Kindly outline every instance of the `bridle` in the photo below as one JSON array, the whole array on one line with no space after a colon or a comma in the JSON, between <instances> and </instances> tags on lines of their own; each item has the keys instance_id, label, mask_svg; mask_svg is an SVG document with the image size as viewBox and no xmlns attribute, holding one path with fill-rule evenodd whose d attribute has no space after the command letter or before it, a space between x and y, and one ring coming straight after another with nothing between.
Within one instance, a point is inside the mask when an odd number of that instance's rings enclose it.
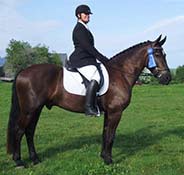
<instances>
[{"instance_id":1,"label":"bridle","mask_svg":"<svg viewBox=\"0 0 184 175\"><path fill-rule=\"evenodd\" d=\"M147 67L152 73L155 77L159 78L161 77L163 72L167 72L170 71L169 68L164 69L160 69L159 66L158 68L155 60L155 55L153 54L157 51L155 50L161 50L163 55L164 55L164 60L166 56L166 54L163 49L162 47L151 47L147 49L148 57L148 63ZM153 63L151 67L149 67L149 63L151 62Z\"/></svg>"}]
</instances>

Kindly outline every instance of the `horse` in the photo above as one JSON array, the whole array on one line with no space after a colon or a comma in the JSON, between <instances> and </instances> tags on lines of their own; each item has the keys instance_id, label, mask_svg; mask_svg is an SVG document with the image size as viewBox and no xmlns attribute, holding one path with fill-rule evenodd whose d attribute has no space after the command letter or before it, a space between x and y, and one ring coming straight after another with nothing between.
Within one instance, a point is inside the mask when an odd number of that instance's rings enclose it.
<instances>
[{"instance_id":1,"label":"horse","mask_svg":"<svg viewBox=\"0 0 184 175\"><path fill-rule=\"evenodd\" d=\"M11 107L8 124L7 133L7 153L11 154L16 166L25 166L24 162L21 158L21 141L24 134L25 134L30 158L34 165L40 162L38 155L37 155L34 143L34 136L37 123L41 112L45 105L49 110L53 106L57 106L67 110L79 113L84 113L84 108L85 96L71 94L66 91L63 86L63 67L52 64L39 64L37 65L33 65L21 71L16 76L12 88L12 94ZM125 109L129 104L131 99L132 89L141 73L145 67L149 69L153 75L157 78L160 84L168 85L171 80L171 74L166 61L166 55L162 47L166 40L166 35L163 40L161 34L156 40L152 41L149 40L135 45L117 54L108 60L105 66L109 74L109 87L105 95L99 96L101 109L104 113L104 121L102 137L102 144L101 157L106 165L113 163L112 156L112 149L116 131L119 122ZM154 67L149 67L149 48L153 51L152 56L154 57L155 65Z\"/></svg>"}]
</instances>

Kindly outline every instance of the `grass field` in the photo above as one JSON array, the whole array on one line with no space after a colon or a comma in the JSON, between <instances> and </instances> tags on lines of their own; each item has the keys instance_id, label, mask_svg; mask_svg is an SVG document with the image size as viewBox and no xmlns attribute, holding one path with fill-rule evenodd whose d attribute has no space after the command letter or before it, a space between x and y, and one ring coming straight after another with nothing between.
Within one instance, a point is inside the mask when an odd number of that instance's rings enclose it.
<instances>
[{"instance_id":1,"label":"grass field","mask_svg":"<svg viewBox=\"0 0 184 175\"><path fill-rule=\"evenodd\" d=\"M99 118L88 118L81 114L73 113L55 107L50 111L45 108L42 113L36 130L35 141L37 151L42 162L34 167L28 159L27 145L24 138L22 142L22 156L28 165L27 169L15 169L14 164L10 156L6 154L6 133L11 97L11 84L3 83L0 82L0 175L89 175L184 175L184 89L184 85L156 86L138 86L134 87L132 99L131 103L124 113L121 121L117 130L116 137L113 149L113 156L114 164L109 166L105 165L100 157L101 145L101 136L103 124L103 117Z\"/></svg>"}]
</instances>

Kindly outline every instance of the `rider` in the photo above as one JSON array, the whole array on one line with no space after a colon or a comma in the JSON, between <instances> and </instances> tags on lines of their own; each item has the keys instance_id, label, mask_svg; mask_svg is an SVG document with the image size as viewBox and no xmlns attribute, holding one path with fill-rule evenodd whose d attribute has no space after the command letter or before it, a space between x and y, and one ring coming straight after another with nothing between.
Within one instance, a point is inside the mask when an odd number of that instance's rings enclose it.
<instances>
[{"instance_id":1,"label":"rider","mask_svg":"<svg viewBox=\"0 0 184 175\"><path fill-rule=\"evenodd\" d=\"M108 60L105 56L100 53L94 46L94 38L87 25L90 19L90 16L92 13L90 9L87 5L81 5L76 8L75 13L75 14L77 18L77 23L73 31L73 42L75 49L74 51L69 58L71 66L71 67L75 68L90 81L86 91L85 108L85 114L88 115L97 115L98 113L95 103L96 99L96 94L99 89L100 76L96 66L97 64L97 60L105 64Z\"/></svg>"}]
</instances>

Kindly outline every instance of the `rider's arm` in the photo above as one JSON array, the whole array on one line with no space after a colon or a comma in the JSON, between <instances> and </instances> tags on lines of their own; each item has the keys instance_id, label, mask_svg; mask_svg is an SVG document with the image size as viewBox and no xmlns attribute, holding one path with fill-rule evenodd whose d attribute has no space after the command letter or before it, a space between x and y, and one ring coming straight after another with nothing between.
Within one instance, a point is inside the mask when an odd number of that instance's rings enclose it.
<instances>
[{"instance_id":1,"label":"rider's arm","mask_svg":"<svg viewBox=\"0 0 184 175\"><path fill-rule=\"evenodd\" d=\"M80 44L80 46L90 54L94 56L97 59L103 63L106 63L108 60L108 58L103 55L93 46L89 40L88 34L85 28L79 28L81 29L76 31L78 32L75 33L76 40L77 39Z\"/></svg>"}]
</instances>

